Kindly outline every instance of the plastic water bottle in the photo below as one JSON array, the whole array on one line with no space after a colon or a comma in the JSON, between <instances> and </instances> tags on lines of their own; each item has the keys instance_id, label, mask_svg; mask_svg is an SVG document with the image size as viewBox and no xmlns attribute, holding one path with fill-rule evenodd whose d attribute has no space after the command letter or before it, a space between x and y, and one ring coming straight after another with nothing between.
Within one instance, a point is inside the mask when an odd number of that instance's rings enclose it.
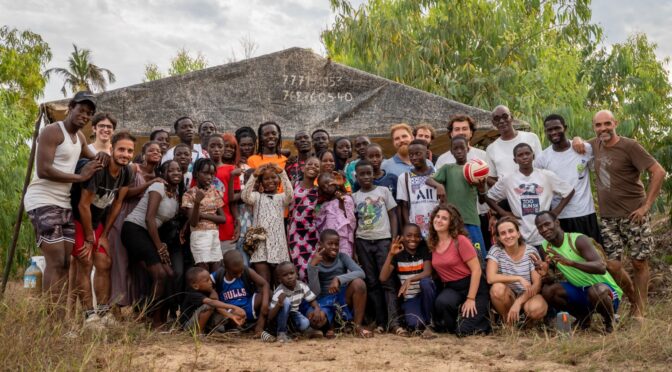
<instances>
[{"instance_id":1,"label":"plastic water bottle","mask_svg":"<svg viewBox=\"0 0 672 372\"><path fill-rule=\"evenodd\" d=\"M43 275L35 260L31 259L29 267L25 270L24 275L24 289L26 289L33 293L38 294L42 293L42 277Z\"/></svg>"},{"instance_id":2,"label":"plastic water bottle","mask_svg":"<svg viewBox=\"0 0 672 372\"><path fill-rule=\"evenodd\" d=\"M555 325L558 332L565 334L571 334L573 321L575 318L566 312L558 312L556 316L556 320Z\"/></svg>"}]
</instances>

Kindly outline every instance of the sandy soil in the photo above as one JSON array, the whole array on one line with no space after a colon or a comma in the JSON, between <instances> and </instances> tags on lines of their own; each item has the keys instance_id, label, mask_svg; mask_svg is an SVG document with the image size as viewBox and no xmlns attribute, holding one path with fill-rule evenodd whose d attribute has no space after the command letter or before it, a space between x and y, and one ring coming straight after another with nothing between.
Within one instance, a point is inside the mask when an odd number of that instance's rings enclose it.
<instances>
[{"instance_id":1,"label":"sandy soil","mask_svg":"<svg viewBox=\"0 0 672 372\"><path fill-rule=\"evenodd\" d=\"M507 341L516 345L507 344L502 337L473 337L462 339L446 335L433 340L424 340L417 338L401 338L389 335L378 335L372 339L364 340L345 335L334 340L301 340L286 344L264 344L258 341L234 336L220 335L197 341L187 336L173 336L164 336L151 346L141 347L134 358L134 366L156 370L209 370L232 371L274 371L278 370L307 371L344 371L387 370L404 371L519 370L527 371L550 370L558 371L571 370L570 366L544 361L535 361L523 352L524 347L512 339Z\"/></svg>"}]
</instances>

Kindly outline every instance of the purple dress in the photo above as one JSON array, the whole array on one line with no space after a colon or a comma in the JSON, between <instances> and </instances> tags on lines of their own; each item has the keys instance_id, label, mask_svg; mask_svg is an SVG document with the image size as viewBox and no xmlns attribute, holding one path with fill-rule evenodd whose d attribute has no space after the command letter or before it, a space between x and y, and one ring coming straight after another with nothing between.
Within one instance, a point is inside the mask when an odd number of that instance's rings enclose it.
<instances>
[{"instance_id":1,"label":"purple dress","mask_svg":"<svg viewBox=\"0 0 672 372\"><path fill-rule=\"evenodd\" d=\"M290 256L297 270L300 280L307 282L307 266L319 239L315 223L315 209L318 197L318 187L304 188L300 183L295 186L292 201L289 208L289 216L288 237Z\"/></svg>"},{"instance_id":2,"label":"purple dress","mask_svg":"<svg viewBox=\"0 0 672 372\"><path fill-rule=\"evenodd\" d=\"M322 203L316 219L316 225L319 233L327 229L332 229L338 232L340 238L339 242L340 252L346 254L351 257L353 256L354 236L354 232L356 227L356 220L354 212L354 203L352 197L347 194L343 196L345 213L340 207L338 198L330 201Z\"/></svg>"}]
</instances>

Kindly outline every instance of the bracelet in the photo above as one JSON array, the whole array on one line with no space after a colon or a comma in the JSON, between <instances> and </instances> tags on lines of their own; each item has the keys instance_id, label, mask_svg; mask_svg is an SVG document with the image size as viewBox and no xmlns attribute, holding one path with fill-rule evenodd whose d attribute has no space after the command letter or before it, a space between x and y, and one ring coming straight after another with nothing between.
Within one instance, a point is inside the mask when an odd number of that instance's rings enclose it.
<instances>
[{"instance_id":1,"label":"bracelet","mask_svg":"<svg viewBox=\"0 0 672 372\"><path fill-rule=\"evenodd\" d=\"M467 300L470 300L475 301L475 297L472 298L472 297L467 296Z\"/></svg>"}]
</instances>

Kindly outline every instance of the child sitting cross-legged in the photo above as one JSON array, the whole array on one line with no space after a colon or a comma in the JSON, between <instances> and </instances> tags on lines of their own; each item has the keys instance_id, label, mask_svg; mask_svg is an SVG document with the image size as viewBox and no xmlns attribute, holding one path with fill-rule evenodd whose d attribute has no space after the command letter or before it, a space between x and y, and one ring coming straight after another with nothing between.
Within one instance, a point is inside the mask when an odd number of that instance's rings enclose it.
<instances>
[{"instance_id":1,"label":"child sitting cross-legged","mask_svg":"<svg viewBox=\"0 0 672 372\"><path fill-rule=\"evenodd\" d=\"M432 338L436 337L429 327L436 293L435 285L432 279L431 255L423 238L419 226L409 223L402 230L402 235L394 239L391 245L384 265L381 270L379 279L383 281L388 280L393 272L397 275L401 283L401 287L398 293L399 297L403 298L401 305L406 325L412 330L419 330L423 328L422 338Z\"/></svg>"},{"instance_id":2,"label":"child sitting cross-legged","mask_svg":"<svg viewBox=\"0 0 672 372\"><path fill-rule=\"evenodd\" d=\"M246 315L244 310L217 300L217 295L214 289L212 279L208 271L201 267L196 266L188 270L185 276L188 288L181 308L180 323L183 329L193 331L206 333L224 324L227 319L231 319L238 326L244 324Z\"/></svg>"},{"instance_id":3,"label":"child sitting cross-legged","mask_svg":"<svg viewBox=\"0 0 672 372\"><path fill-rule=\"evenodd\" d=\"M261 337L268 311L270 292L269 284L257 273L251 268L245 266L242 254L236 250L229 250L224 255L224 267L219 269L212 274L219 300L229 305L238 310L242 310L245 315L245 323L250 324L255 323L255 337Z\"/></svg>"},{"instance_id":4,"label":"child sitting cross-legged","mask_svg":"<svg viewBox=\"0 0 672 372\"><path fill-rule=\"evenodd\" d=\"M276 269L276 280L280 283L273 294L270 306L269 319L277 324L277 342L287 342L291 340L288 335L288 331L290 326L296 331L302 332L310 337L323 337L322 333L315 329L311 328L311 321L316 324L323 325L325 320L324 314L316 301L316 296L304 282L298 281L298 277L296 269L292 263L287 261L279 264ZM305 301L311 305L313 311L308 317L304 316L299 310L300 305Z\"/></svg>"},{"instance_id":5,"label":"child sitting cross-legged","mask_svg":"<svg viewBox=\"0 0 672 372\"><path fill-rule=\"evenodd\" d=\"M313 327L325 329L327 338L334 338L333 330L335 315L340 309L340 314L345 320L354 322L356 335L363 338L373 337L373 333L362 326L365 312L367 293L366 285L363 280L365 276L364 272L353 260L349 255L339 251L339 234L335 230L327 229L321 233L317 249L307 269L309 285L312 291L318 296L317 301L320 307L326 316L326 324L317 322L316 318L312 316ZM311 318L310 308L305 313Z\"/></svg>"}]
</instances>

